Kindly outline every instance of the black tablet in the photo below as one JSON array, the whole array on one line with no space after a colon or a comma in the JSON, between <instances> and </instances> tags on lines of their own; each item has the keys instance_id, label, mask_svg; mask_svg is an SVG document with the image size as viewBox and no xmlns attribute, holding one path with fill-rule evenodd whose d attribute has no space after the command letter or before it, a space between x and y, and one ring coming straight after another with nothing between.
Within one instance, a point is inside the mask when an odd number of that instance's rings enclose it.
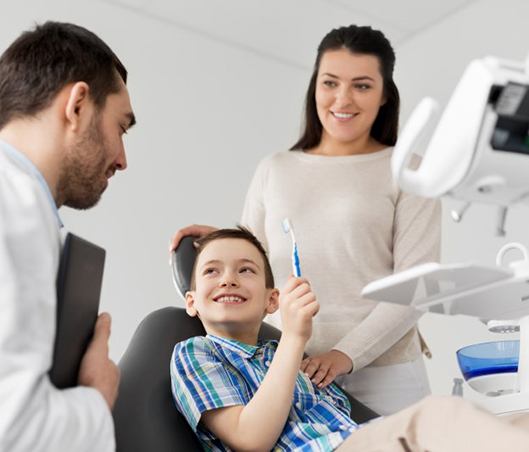
<instances>
[{"instance_id":1,"label":"black tablet","mask_svg":"<svg viewBox=\"0 0 529 452\"><path fill-rule=\"evenodd\" d=\"M68 232L62 251L56 284L57 292L57 311L56 334L52 367L49 372L51 382L58 388L65 388L77 386L78 374L81 360L92 337L94 327L98 314L106 250Z\"/></svg>"}]
</instances>

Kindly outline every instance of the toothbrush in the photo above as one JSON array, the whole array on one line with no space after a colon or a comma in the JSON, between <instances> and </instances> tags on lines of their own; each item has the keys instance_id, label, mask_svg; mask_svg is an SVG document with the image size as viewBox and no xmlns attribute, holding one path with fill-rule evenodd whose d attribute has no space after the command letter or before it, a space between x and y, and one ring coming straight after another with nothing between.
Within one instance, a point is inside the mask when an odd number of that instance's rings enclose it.
<instances>
[{"instance_id":1,"label":"toothbrush","mask_svg":"<svg viewBox=\"0 0 529 452\"><path fill-rule=\"evenodd\" d=\"M282 222L282 227L285 233L290 233L292 244L292 264L293 272L294 276L299 277L301 276L300 262L299 257L297 245L292 226L290 221L288 218L284 218Z\"/></svg>"}]
</instances>

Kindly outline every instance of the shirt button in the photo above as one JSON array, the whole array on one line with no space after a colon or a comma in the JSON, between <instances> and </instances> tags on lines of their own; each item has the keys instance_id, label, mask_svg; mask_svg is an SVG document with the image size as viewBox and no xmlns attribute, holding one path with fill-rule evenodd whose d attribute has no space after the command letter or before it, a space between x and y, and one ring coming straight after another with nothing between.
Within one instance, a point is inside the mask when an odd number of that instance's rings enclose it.
<instances>
[{"instance_id":1,"label":"shirt button","mask_svg":"<svg viewBox=\"0 0 529 452\"><path fill-rule=\"evenodd\" d=\"M268 360L266 360L265 363L266 366L270 366L271 362Z\"/></svg>"}]
</instances>

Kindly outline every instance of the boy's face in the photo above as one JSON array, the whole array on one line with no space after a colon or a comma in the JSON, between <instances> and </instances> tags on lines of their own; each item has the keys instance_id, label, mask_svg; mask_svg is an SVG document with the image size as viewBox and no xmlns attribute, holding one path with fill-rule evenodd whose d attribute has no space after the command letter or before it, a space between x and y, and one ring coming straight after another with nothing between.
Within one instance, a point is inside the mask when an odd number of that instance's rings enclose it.
<instances>
[{"instance_id":1,"label":"boy's face","mask_svg":"<svg viewBox=\"0 0 529 452\"><path fill-rule=\"evenodd\" d=\"M186 294L186 310L189 315L194 316L198 315L208 333L252 343L256 341L258 332L264 316L277 310L279 292L275 289L266 289L265 284L265 274L263 258L255 246L243 239L226 238L210 241L199 255L195 270L195 289Z\"/></svg>"}]
</instances>

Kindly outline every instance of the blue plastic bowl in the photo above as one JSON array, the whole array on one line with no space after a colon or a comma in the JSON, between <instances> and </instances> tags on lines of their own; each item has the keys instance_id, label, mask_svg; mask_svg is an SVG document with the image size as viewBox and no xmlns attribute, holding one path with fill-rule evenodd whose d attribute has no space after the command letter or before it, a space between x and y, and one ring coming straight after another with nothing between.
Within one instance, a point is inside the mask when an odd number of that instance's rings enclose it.
<instances>
[{"instance_id":1,"label":"blue plastic bowl","mask_svg":"<svg viewBox=\"0 0 529 452\"><path fill-rule=\"evenodd\" d=\"M468 346L462 348L456 352L459 366L463 375L466 380L479 376L502 373L518 372L519 350L519 340L510 340L508 341L500 341L481 343Z\"/></svg>"}]
</instances>

